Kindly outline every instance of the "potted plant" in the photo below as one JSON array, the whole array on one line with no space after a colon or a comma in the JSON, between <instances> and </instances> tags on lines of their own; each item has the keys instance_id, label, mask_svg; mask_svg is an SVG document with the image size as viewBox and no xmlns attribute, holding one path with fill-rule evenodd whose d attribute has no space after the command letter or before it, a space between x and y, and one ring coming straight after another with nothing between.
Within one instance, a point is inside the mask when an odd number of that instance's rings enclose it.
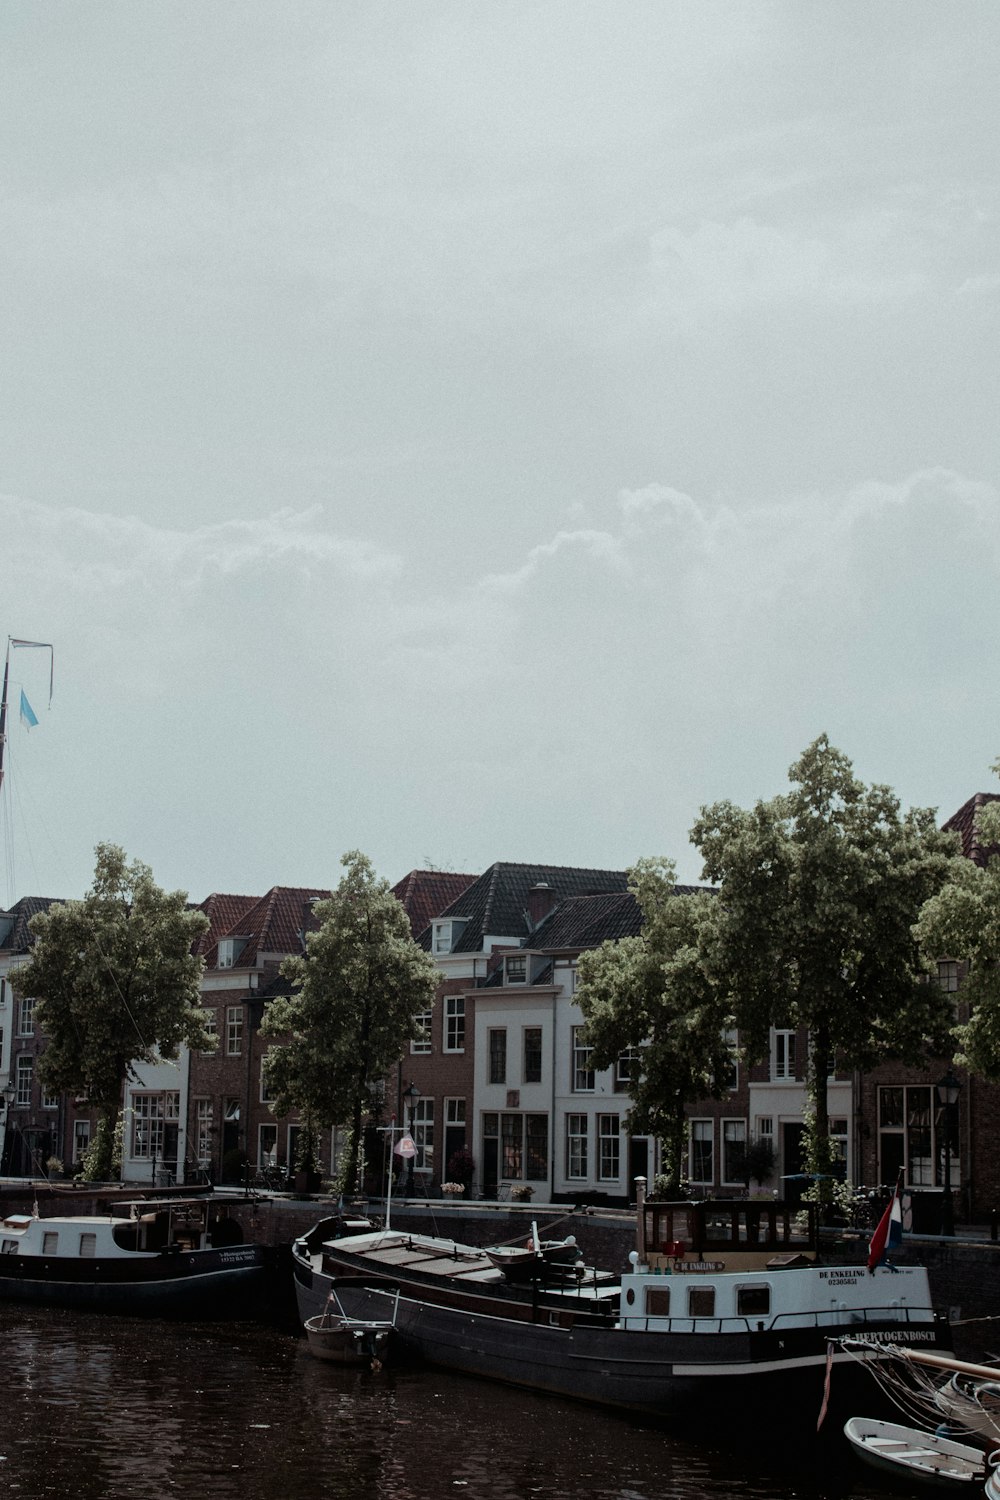
<instances>
[{"instance_id":1,"label":"potted plant","mask_svg":"<svg viewBox=\"0 0 1000 1500\"><path fill-rule=\"evenodd\" d=\"M527 1184L521 1183L513 1186L511 1190L511 1202L529 1202L533 1196L534 1188Z\"/></svg>"},{"instance_id":2,"label":"potted plant","mask_svg":"<svg viewBox=\"0 0 1000 1500\"><path fill-rule=\"evenodd\" d=\"M450 1181L441 1182L441 1192L444 1198L457 1198L463 1196L465 1189L465 1184L460 1182Z\"/></svg>"}]
</instances>

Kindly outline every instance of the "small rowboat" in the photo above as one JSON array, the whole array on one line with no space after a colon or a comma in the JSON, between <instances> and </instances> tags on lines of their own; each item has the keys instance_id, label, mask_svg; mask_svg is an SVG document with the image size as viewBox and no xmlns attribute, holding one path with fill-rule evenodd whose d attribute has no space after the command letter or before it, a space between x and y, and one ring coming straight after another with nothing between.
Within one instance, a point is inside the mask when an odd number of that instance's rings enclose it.
<instances>
[{"instance_id":1,"label":"small rowboat","mask_svg":"<svg viewBox=\"0 0 1000 1500\"><path fill-rule=\"evenodd\" d=\"M957 1371L935 1394L935 1401L950 1425L962 1427L991 1442L1000 1443L1000 1380L988 1381Z\"/></svg>"},{"instance_id":2,"label":"small rowboat","mask_svg":"<svg viewBox=\"0 0 1000 1500\"><path fill-rule=\"evenodd\" d=\"M317 1358L326 1362L353 1365L369 1364L374 1371L381 1368L395 1321L395 1311L392 1319L387 1321L371 1321L349 1318L344 1312L335 1289L331 1289L324 1311L320 1314L307 1319L304 1325L309 1351Z\"/></svg>"},{"instance_id":3,"label":"small rowboat","mask_svg":"<svg viewBox=\"0 0 1000 1500\"><path fill-rule=\"evenodd\" d=\"M986 1460L982 1450L940 1435L871 1418L852 1418L845 1424L844 1433L856 1453L867 1463L898 1478L948 1489L983 1487L987 1477Z\"/></svg>"}]
</instances>

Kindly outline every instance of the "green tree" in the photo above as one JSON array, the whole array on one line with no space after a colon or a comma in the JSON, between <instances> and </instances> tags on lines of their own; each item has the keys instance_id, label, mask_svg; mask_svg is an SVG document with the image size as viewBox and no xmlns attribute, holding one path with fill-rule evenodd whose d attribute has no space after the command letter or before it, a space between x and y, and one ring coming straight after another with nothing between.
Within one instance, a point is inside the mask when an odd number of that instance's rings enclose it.
<instances>
[{"instance_id":1,"label":"green tree","mask_svg":"<svg viewBox=\"0 0 1000 1500\"><path fill-rule=\"evenodd\" d=\"M285 1041L267 1054L266 1076L278 1115L298 1110L309 1128L349 1123L351 1134L344 1186L349 1192L357 1186L362 1118L368 1105L370 1084L383 1078L400 1057L404 1044L414 1033L417 1014L431 1007L438 978L432 959L414 942L405 910L363 854L353 850L343 856L344 876L331 896L314 907L320 929L308 934L306 954L285 960L281 972L292 982L292 994L271 1000L260 1029L263 1035Z\"/></svg>"},{"instance_id":2,"label":"green tree","mask_svg":"<svg viewBox=\"0 0 1000 1500\"><path fill-rule=\"evenodd\" d=\"M959 1049L958 1061L990 1081L1000 1081L1000 852L991 852L984 867L960 856L952 862L948 883L924 905L916 930L925 961L930 965L943 958L963 962L968 966L960 994L969 1007L967 1021L954 1029L953 1035ZM976 815L975 825L980 848L1000 850L1000 802L983 806ZM1000 760L992 768L1000 775Z\"/></svg>"},{"instance_id":3,"label":"green tree","mask_svg":"<svg viewBox=\"0 0 1000 1500\"><path fill-rule=\"evenodd\" d=\"M865 1069L892 1055L916 1062L944 1045L951 1016L945 995L929 980L913 929L922 907L945 884L956 842L937 828L933 809L902 811L889 787L863 784L854 776L851 762L823 736L810 745L790 769L791 791L745 811L726 801L702 810L691 836L704 858L704 876L719 885L711 959L713 980L730 1000L740 1030L741 1048L751 1061L767 1056L770 1026L808 1027L810 1041L806 1077L810 1116L806 1136L807 1166L814 1173L828 1173L832 1165L826 1083L836 1064Z\"/></svg>"},{"instance_id":4,"label":"green tree","mask_svg":"<svg viewBox=\"0 0 1000 1500\"><path fill-rule=\"evenodd\" d=\"M679 1192L686 1132L685 1106L698 1099L722 1094L735 1061L726 1032L733 1022L727 1000L712 979L711 950L714 939L714 897L709 893L676 893L674 866L666 859L646 859L629 871L629 884L643 915L642 934L607 943L579 956L577 997L586 1021L585 1040L593 1047L592 1060L596 1068L612 1067L623 1052L640 1048L629 1086L631 1130L655 1135L662 1139L664 1168L672 1194Z\"/></svg>"},{"instance_id":5,"label":"green tree","mask_svg":"<svg viewBox=\"0 0 1000 1500\"><path fill-rule=\"evenodd\" d=\"M97 846L94 882L82 900L58 904L33 918L29 926L34 940L29 961L9 975L16 993L36 999L36 1022L49 1039L37 1072L48 1091L84 1094L99 1113L99 1124L86 1169L91 1178L109 1177L126 1079L135 1076L135 1064L175 1059L182 1044L204 1050L213 1045L206 1028L206 1012L199 1006L202 960L191 951L208 924L204 914L188 907L186 892L165 893L155 882L149 867L136 860L128 864L123 849L104 843Z\"/></svg>"}]
</instances>

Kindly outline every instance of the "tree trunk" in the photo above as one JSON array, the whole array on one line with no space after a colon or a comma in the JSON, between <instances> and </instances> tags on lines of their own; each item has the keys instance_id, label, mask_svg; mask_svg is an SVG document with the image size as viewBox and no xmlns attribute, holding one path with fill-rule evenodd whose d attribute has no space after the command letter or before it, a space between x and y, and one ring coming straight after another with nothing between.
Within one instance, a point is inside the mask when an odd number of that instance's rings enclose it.
<instances>
[{"instance_id":1,"label":"tree trunk","mask_svg":"<svg viewBox=\"0 0 1000 1500\"><path fill-rule=\"evenodd\" d=\"M664 1154L663 1163L668 1180L667 1187L668 1196L675 1198L680 1196L681 1170L683 1160L686 1117L683 1101L678 1098L664 1141Z\"/></svg>"},{"instance_id":2,"label":"tree trunk","mask_svg":"<svg viewBox=\"0 0 1000 1500\"><path fill-rule=\"evenodd\" d=\"M828 1030L823 1027L816 1030L810 1038L806 1083L811 1117L806 1129L806 1170L814 1175L815 1201L825 1203L832 1201L832 1153L829 1130L828 1082L833 1060Z\"/></svg>"},{"instance_id":3,"label":"tree trunk","mask_svg":"<svg viewBox=\"0 0 1000 1500\"><path fill-rule=\"evenodd\" d=\"M351 1135L348 1150L347 1166L344 1178L344 1194L355 1194L358 1189L358 1169L362 1138L362 1101L359 1094L354 1101L351 1120Z\"/></svg>"},{"instance_id":4,"label":"tree trunk","mask_svg":"<svg viewBox=\"0 0 1000 1500\"><path fill-rule=\"evenodd\" d=\"M90 1149L87 1156L84 1178L88 1181L108 1181L112 1179L115 1148L116 1129L120 1112L120 1107L116 1105L101 1113Z\"/></svg>"}]
</instances>

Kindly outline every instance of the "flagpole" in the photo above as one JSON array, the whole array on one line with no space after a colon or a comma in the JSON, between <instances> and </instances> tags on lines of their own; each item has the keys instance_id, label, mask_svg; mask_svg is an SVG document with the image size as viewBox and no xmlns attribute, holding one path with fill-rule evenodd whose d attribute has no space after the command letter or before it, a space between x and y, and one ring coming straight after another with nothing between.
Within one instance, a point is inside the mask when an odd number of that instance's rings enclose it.
<instances>
[{"instance_id":1,"label":"flagpole","mask_svg":"<svg viewBox=\"0 0 1000 1500\"><path fill-rule=\"evenodd\" d=\"M395 1129L395 1116L392 1116L389 1129L390 1139L390 1149L388 1155L388 1177L386 1199L385 1230L389 1231L391 1227L391 1211L393 1168L393 1149Z\"/></svg>"},{"instance_id":2,"label":"flagpole","mask_svg":"<svg viewBox=\"0 0 1000 1500\"><path fill-rule=\"evenodd\" d=\"M50 677L49 702L51 703L54 678L54 649L51 643L24 640L8 636L2 690L0 694L0 790L3 784L6 737L6 724L8 712L8 695L10 656L12 649L20 647L46 649L50 651Z\"/></svg>"}]
</instances>

